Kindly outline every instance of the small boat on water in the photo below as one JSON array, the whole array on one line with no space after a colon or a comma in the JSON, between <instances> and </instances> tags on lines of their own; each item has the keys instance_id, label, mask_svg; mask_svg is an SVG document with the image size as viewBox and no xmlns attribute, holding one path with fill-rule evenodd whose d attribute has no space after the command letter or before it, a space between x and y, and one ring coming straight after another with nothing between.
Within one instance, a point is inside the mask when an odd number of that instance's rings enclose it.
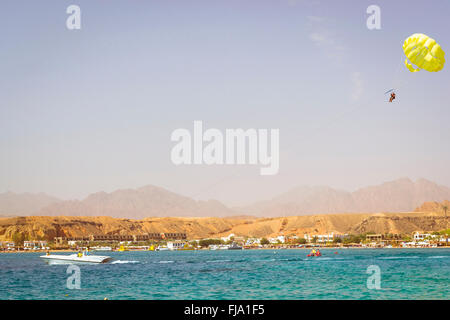
<instances>
[{"instance_id":1,"label":"small boat on water","mask_svg":"<svg viewBox=\"0 0 450 320\"><path fill-rule=\"evenodd\" d=\"M240 246L234 242L228 247L228 250L242 250L243 248L244 247Z\"/></svg>"},{"instance_id":2,"label":"small boat on water","mask_svg":"<svg viewBox=\"0 0 450 320\"><path fill-rule=\"evenodd\" d=\"M322 254L318 248L317 251L314 249L306 256L309 257L318 257L322 256Z\"/></svg>"},{"instance_id":3,"label":"small boat on water","mask_svg":"<svg viewBox=\"0 0 450 320\"><path fill-rule=\"evenodd\" d=\"M320 253L318 254L308 254L307 257L319 257L323 255Z\"/></svg>"},{"instance_id":4,"label":"small boat on water","mask_svg":"<svg viewBox=\"0 0 450 320\"><path fill-rule=\"evenodd\" d=\"M93 263L97 264L111 262L113 258L106 256L89 255L83 254L82 255L78 254L65 255L48 254L39 257L45 260L49 264L63 264L86 263Z\"/></svg>"}]
</instances>

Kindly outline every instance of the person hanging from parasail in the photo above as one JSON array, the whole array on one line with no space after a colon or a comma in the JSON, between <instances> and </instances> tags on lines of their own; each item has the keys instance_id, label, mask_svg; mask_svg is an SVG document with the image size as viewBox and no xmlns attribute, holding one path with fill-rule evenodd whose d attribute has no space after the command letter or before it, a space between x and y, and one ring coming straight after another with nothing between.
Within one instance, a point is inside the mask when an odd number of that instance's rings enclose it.
<instances>
[{"instance_id":1,"label":"person hanging from parasail","mask_svg":"<svg viewBox=\"0 0 450 320\"><path fill-rule=\"evenodd\" d=\"M390 96L389 102L393 102L394 99L395 101L396 96L395 92L392 92Z\"/></svg>"}]
</instances>

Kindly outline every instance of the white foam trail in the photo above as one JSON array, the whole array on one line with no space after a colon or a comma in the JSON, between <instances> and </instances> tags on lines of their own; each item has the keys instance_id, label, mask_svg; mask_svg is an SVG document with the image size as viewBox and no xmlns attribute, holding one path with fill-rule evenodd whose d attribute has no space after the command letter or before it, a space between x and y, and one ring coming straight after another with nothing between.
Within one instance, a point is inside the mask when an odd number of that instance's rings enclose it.
<instances>
[{"instance_id":1,"label":"white foam trail","mask_svg":"<svg viewBox=\"0 0 450 320\"><path fill-rule=\"evenodd\" d=\"M427 258L432 258L437 259L446 258L450 256L431 256Z\"/></svg>"},{"instance_id":2,"label":"white foam trail","mask_svg":"<svg viewBox=\"0 0 450 320\"><path fill-rule=\"evenodd\" d=\"M159 261L159 263L172 263L175 261Z\"/></svg>"},{"instance_id":3,"label":"white foam trail","mask_svg":"<svg viewBox=\"0 0 450 320\"><path fill-rule=\"evenodd\" d=\"M112 261L111 264L120 264L135 263L139 263L139 261L135 261L121 260L115 260L117 261Z\"/></svg>"},{"instance_id":4,"label":"white foam trail","mask_svg":"<svg viewBox=\"0 0 450 320\"><path fill-rule=\"evenodd\" d=\"M385 260L398 259L416 259L420 257L417 256L394 256L390 257L380 257L379 259Z\"/></svg>"}]
</instances>

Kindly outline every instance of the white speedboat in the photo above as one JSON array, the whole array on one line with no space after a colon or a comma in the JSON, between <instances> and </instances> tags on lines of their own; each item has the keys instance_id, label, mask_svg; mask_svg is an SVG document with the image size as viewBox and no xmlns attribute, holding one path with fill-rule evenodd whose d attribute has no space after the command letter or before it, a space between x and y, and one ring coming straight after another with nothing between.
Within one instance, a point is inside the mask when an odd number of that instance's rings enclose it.
<instances>
[{"instance_id":1,"label":"white speedboat","mask_svg":"<svg viewBox=\"0 0 450 320\"><path fill-rule=\"evenodd\" d=\"M45 261L50 264L63 264L86 263L93 263L97 264L111 262L112 258L108 256L86 255L79 256L78 254L64 255L57 255L51 254L53 255L47 255L39 256Z\"/></svg>"}]
</instances>

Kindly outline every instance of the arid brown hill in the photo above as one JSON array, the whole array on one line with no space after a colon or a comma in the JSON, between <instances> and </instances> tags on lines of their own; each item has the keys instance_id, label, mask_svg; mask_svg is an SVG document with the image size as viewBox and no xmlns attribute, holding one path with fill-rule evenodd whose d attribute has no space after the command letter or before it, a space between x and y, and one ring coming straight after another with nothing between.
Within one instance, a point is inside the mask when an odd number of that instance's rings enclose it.
<instances>
[{"instance_id":1,"label":"arid brown hill","mask_svg":"<svg viewBox=\"0 0 450 320\"><path fill-rule=\"evenodd\" d=\"M447 216L450 215L450 201L446 200L441 203L435 201L433 202L426 202L415 210L417 212L433 212L438 213L445 214L444 209L446 206L447 208Z\"/></svg>"},{"instance_id":2,"label":"arid brown hill","mask_svg":"<svg viewBox=\"0 0 450 320\"><path fill-rule=\"evenodd\" d=\"M303 216L294 216L274 218L244 219L222 218L150 218L141 220L121 219L106 217L28 217L0 218L0 240L11 240L14 234L20 233L29 239L52 239L56 236L82 236L106 234L133 234L137 235L153 232L186 232L189 239L212 238L226 236L232 233L238 236L259 237L271 237L279 235L297 235L302 237L304 233L321 234L332 232L357 234L366 232L387 233L410 233L414 231L437 231L446 228L446 222L443 214L414 212L413 213L367 214L338 214Z\"/></svg>"}]
</instances>

